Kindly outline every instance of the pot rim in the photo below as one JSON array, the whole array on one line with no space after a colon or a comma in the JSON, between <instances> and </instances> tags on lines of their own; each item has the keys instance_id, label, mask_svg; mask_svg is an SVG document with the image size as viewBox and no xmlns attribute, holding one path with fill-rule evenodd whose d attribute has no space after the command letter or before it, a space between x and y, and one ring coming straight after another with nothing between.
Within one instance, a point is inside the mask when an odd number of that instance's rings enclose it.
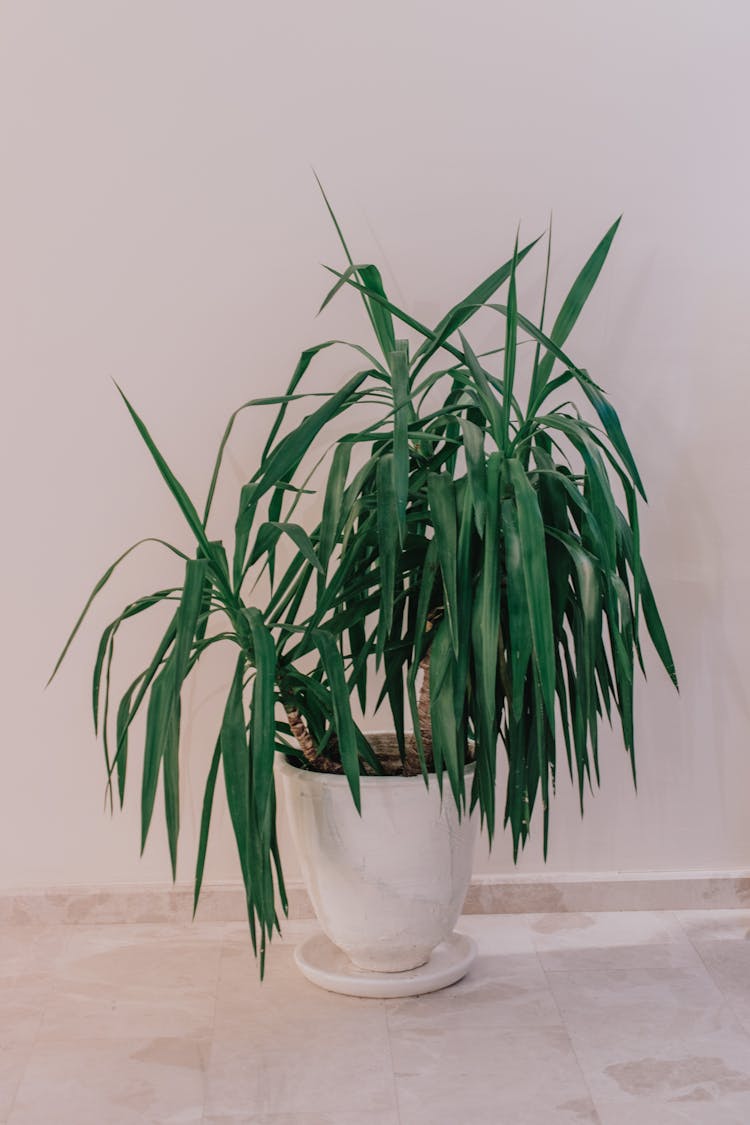
<instances>
[{"instance_id":1,"label":"pot rim","mask_svg":"<svg viewBox=\"0 0 750 1125\"><path fill-rule=\"evenodd\" d=\"M302 776L306 779L322 785L340 787L349 785L346 775L320 772L306 769L289 761L283 752L277 750L275 764L278 770L289 777ZM360 786L371 787L386 784L414 785L418 783L424 786L424 778L421 772L412 776L394 775L360 775L359 780ZM475 761L464 765L464 777L472 777L475 769ZM366 731L364 735L392 735L393 731ZM428 778L437 780L437 775L430 771Z\"/></svg>"}]
</instances>

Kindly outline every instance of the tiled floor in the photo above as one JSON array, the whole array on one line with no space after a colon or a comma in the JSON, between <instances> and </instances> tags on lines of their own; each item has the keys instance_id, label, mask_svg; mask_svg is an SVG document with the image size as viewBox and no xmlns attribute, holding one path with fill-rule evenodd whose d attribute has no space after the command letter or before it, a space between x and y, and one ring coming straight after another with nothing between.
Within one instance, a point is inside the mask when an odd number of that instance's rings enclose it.
<instances>
[{"instance_id":1,"label":"tiled floor","mask_svg":"<svg viewBox=\"0 0 750 1125\"><path fill-rule=\"evenodd\" d=\"M469 976L454 988L423 998L387 1002L350 999L319 991L299 976L292 962L292 947L314 924L290 923L270 959L266 982L260 987L245 931L238 925L11 927L0 933L0 1121L9 1125L132 1125L136 1123L292 1125L653 1125L750 1123L750 911L696 911L673 913L566 914L464 917L459 926L476 937L481 954Z\"/></svg>"}]
</instances>

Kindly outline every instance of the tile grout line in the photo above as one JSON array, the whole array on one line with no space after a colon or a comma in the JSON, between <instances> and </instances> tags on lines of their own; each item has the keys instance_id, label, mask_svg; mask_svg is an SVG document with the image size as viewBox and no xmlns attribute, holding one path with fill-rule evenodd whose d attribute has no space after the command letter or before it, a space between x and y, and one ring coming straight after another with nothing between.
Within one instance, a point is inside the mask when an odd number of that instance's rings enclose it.
<instances>
[{"instance_id":1,"label":"tile grout line","mask_svg":"<svg viewBox=\"0 0 750 1125\"><path fill-rule=\"evenodd\" d=\"M391 1035L391 1031L389 1017L388 1000L382 1001L384 1015L389 1056L391 1064L391 1070L397 1125L402 1125L402 1122L397 1082L396 1078L395 1065Z\"/></svg>"},{"instance_id":2,"label":"tile grout line","mask_svg":"<svg viewBox=\"0 0 750 1125\"><path fill-rule=\"evenodd\" d=\"M548 971L543 962L533 936L534 952L545 979L549 992L559 1016L572 1050L584 1087L588 1093L591 1103L594 1108L598 1121L597 1125L606 1125L601 1115L600 1108L588 1081L580 1059L572 1031L569 1027L550 982ZM557 970L561 972L569 970Z\"/></svg>"},{"instance_id":3,"label":"tile grout line","mask_svg":"<svg viewBox=\"0 0 750 1125\"><path fill-rule=\"evenodd\" d=\"M30 1041L28 1051L16 1084L5 1121L9 1125L15 1110L18 1094L24 1082L31 1059L39 1043L40 1034L48 1008L51 997L57 992L57 983L58 973L56 969L49 983L49 988L45 995L44 1003L42 1004L34 1034ZM72 939L72 934L66 932L60 953L62 954L68 947Z\"/></svg>"},{"instance_id":4,"label":"tile grout line","mask_svg":"<svg viewBox=\"0 0 750 1125\"><path fill-rule=\"evenodd\" d=\"M702 965L709 979L718 992L736 1020L741 1030L750 1041L750 1030L743 1019L734 1007L732 996L728 995L715 979L696 944L685 931L683 931L688 941L694 950Z\"/></svg>"}]
</instances>

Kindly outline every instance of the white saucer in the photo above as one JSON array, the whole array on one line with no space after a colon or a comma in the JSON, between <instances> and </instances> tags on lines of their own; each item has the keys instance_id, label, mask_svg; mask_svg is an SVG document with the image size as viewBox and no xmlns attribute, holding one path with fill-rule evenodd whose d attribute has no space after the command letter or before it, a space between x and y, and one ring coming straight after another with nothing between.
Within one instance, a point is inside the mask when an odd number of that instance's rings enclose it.
<instances>
[{"instance_id":1,"label":"white saucer","mask_svg":"<svg viewBox=\"0 0 750 1125\"><path fill-rule=\"evenodd\" d=\"M454 932L446 941L436 947L427 963L415 969L402 972L378 972L356 968L346 955L322 933L317 933L306 939L295 951L295 962L305 977L317 986L336 993L365 998L392 998L422 995L453 985L464 976L476 957L477 949L474 940L467 935Z\"/></svg>"}]
</instances>

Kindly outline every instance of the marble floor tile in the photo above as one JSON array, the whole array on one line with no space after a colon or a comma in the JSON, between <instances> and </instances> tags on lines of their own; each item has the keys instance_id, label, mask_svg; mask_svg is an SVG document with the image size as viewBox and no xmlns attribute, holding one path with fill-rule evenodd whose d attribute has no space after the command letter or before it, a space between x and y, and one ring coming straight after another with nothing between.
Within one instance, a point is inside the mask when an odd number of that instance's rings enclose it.
<instances>
[{"instance_id":1,"label":"marble floor tile","mask_svg":"<svg viewBox=\"0 0 750 1125\"><path fill-rule=\"evenodd\" d=\"M327 993L309 984L294 967L293 947L318 927L314 921L292 921L271 948L262 985L244 923L21 926L0 930L0 1124L5 1125L199 1125L586 1125L749 1125L750 1116L750 910L462 917L457 927L476 939L480 955L466 978L454 987L425 997L371 1002Z\"/></svg>"},{"instance_id":2,"label":"marble floor tile","mask_svg":"<svg viewBox=\"0 0 750 1125\"><path fill-rule=\"evenodd\" d=\"M365 1110L357 1111L349 1111L342 1112L319 1112L313 1111L288 1114L244 1113L237 1113L226 1115L204 1115L202 1125L400 1125L396 1109L390 1112L382 1110L369 1111Z\"/></svg>"},{"instance_id":3,"label":"marble floor tile","mask_svg":"<svg viewBox=\"0 0 750 1125\"><path fill-rule=\"evenodd\" d=\"M750 910L716 909L718 910L692 910L680 911L676 916L679 923L688 938L693 942L746 940L750 942Z\"/></svg>"},{"instance_id":4,"label":"marble floor tile","mask_svg":"<svg viewBox=\"0 0 750 1125\"><path fill-rule=\"evenodd\" d=\"M493 956L505 954L535 954L535 948L532 926L540 915L465 915L460 918L456 929L471 936L477 944L479 954L487 954Z\"/></svg>"},{"instance_id":5,"label":"marble floor tile","mask_svg":"<svg viewBox=\"0 0 750 1125\"><path fill-rule=\"evenodd\" d=\"M151 988L114 979L103 983L73 982L63 981L54 988L48 1000L39 1026L38 1037L41 1042L70 1041L80 1038L165 1038L183 1036L195 1039L209 1039L212 1033L215 1003L214 991L171 987Z\"/></svg>"},{"instance_id":6,"label":"marble floor tile","mask_svg":"<svg viewBox=\"0 0 750 1125\"><path fill-rule=\"evenodd\" d=\"M565 972L548 970L547 977L567 1028L578 1042L638 1044L680 1039L686 1035L739 1026L724 997L702 964L697 968L656 969L646 968Z\"/></svg>"},{"instance_id":7,"label":"marble floor tile","mask_svg":"<svg viewBox=\"0 0 750 1125\"><path fill-rule=\"evenodd\" d=\"M750 1032L750 941L741 940L720 940L696 942L696 949L711 978L721 991L729 1004L742 1023L746 1031Z\"/></svg>"},{"instance_id":8,"label":"marble floor tile","mask_svg":"<svg viewBox=\"0 0 750 1125\"><path fill-rule=\"evenodd\" d=\"M281 945L275 948L268 964L264 981L260 982L257 964L246 948L230 946L223 950L216 995L213 1034L215 1041L235 1044L248 1052L280 1049L304 1051L311 1041L325 1037L329 1042L376 1041L386 1032L385 1016L382 1002L375 1000L368 1001L327 992L314 986L303 977L294 964L292 947Z\"/></svg>"},{"instance_id":9,"label":"marble floor tile","mask_svg":"<svg viewBox=\"0 0 750 1125\"><path fill-rule=\"evenodd\" d=\"M57 962L54 985L47 1001L38 1034L41 1043L99 1036L104 1038L155 1039L185 1036L195 1039L209 1039L212 1031L216 987L222 940L220 934L206 935L204 930L153 925L125 926L87 926L73 927Z\"/></svg>"},{"instance_id":10,"label":"marble floor tile","mask_svg":"<svg viewBox=\"0 0 750 1125\"><path fill-rule=\"evenodd\" d=\"M208 1118L236 1113L238 1108L268 1115L322 1112L355 1113L366 1107L385 1116L394 1113L396 1104L389 1044L383 1014L383 1025L380 1035L354 1039L311 1038L304 1049L258 1051L231 1040L215 1040L212 1047L206 1082L205 1113Z\"/></svg>"},{"instance_id":11,"label":"marble floor tile","mask_svg":"<svg viewBox=\"0 0 750 1125\"><path fill-rule=\"evenodd\" d=\"M26 975L13 978L0 979L0 1045L33 1041L37 1034L48 999L53 987L53 982L45 975L37 974L32 976Z\"/></svg>"},{"instance_id":12,"label":"marble floor tile","mask_svg":"<svg viewBox=\"0 0 750 1125\"><path fill-rule=\"evenodd\" d=\"M619 1125L629 1120L660 1125L677 1121L715 1123L750 1121L750 1038L707 971L702 969L648 969L548 972L548 978L576 1051L584 1075L604 1125Z\"/></svg>"},{"instance_id":13,"label":"marble floor tile","mask_svg":"<svg viewBox=\"0 0 750 1125\"><path fill-rule=\"evenodd\" d=\"M38 972L34 976L25 974L16 978L0 977L0 1122L5 1122L35 1043L49 993L53 986L50 977Z\"/></svg>"},{"instance_id":14,"label":"marble floor tile","mask_svg":"<svg viewBox=\"0 0 750 1125\"><path fill-rule=\"evenodd\" d=\"M682 1100L670 1105L658 1100L646 1101L642 1099L636 1103L612 1102L599 1099L597 1103L601 1125L747 1125L747 1116L744 1110L737 1110L712 1099L702 1100Z\"/></svg>"},{"instance_id":15,"label":"marble floor tile","mask_svg":"<svg viewBox=\"0 0 750 1125\"><path fill-rule=\"evenodd\" d=\"M0 984L7 981L16 981L21 978L42 976L49 977L55 973L60 959L69 939L68 930L63 927L9 926L0 928Z\"/></svg>"},{"instance_id":16,"label":"marble floor tile","mask_svg":"<svg viewBox=\"0 0 750 1125\"><path fill-rule=\"evenodd\" d=\"M353 1122L363 1107L372 1112L371 1125L376 1125L378 1113L386 1123L396 1108L384 1003L326 993L307 982L294 966L292 941L276 942L270 952L263 983L246 940L237 940L236 934L225 941L219 969L205 1110L207 1119L230 1116L239 1109L255 1112L258 1121L274 1121L278 1115L321 1114L348 1114ZM297 925L292 940L300 940L317 927L303 922Z\"/></svg>"},{"instance_id":17,"label":"marble floor tile","mask_svg":"<svg viewBox=\"0 0 750 1125\"><path fill-rule=\"evenodd\" d=\"M633 1041L628 1043L584 1044L574 1035L579 1061L602 1121L602 1125L624 1125L628 1121L654 1124L688 1122L704 1125L745 1125L750 1119L750 1038L743 1041L733 1028L707 1032L687 1032L678 1039L638 1044Z\"/></svg>"},{"instance_id":18,"label":"marble floor tile","mask_svg":"<svg viewBox=\"0 0 750 1125\"><path fill-rule=\"evenodd\" d=\"M154 924L129 925L104 925L68 927L67 939L56 967L56 978L68 981L98 983L120 980L147 988L215 988L222 945L222 931L214 926L170 926Z\"/></svg>"},{"instance_id":19,"label":"marble floor tile","mask_svg":"<svg viewBox=\"0 0 750 1125\"><path fill-rule=\"evenodd\" d=\"M522 1122L526 1125L582 1125L599 1125L599 1119L567 1034L563 1028L519 1029L488 1034L473 1030L445 1031L438 1027L391 1032L393 1060L401 1125L453 1125L457 1122L485 1125Z\"/></svg>"},{"instance_id":20,"label":"marble floor tile","mask_svg":"<svg viewBox=\"0 0 750 1125\"><path fill-rule=\"evenodd\" d=\"M454 986L425 996L386 1001L388 1024L391 1031L404 1030L416 1031L437 1026L444 1030L471 1029L482 1030L561 1026L561 1016L545 974L535 954L503 954L493 956L479 955L466 977Z\"/></svg>"},{"instance_id":21,"label":"marble floor tile","mask_svg":"<svg viewBox=\"0 0 750 1125\"><path fill-rule=\"evenodd\" d=\"M33 1042L0 1042L0 1122L6 1122L10 1113L18 1089L20 1085L33 1048Z\"/></svg>"},{"instance_id":22,"label":"marble floor tile","mask_svg":"<svg viewBox=\"0 0 750 1125\"><path fill-rule=\"evenodd\" d=\"M694 950L672 912L613 912L597 914L566 914L544 915L528 920L535 946L545 970L595 970L616 967L624 968L641 967L661 968L700 965Z\"/></svg>"},{"instance_id":23,"label":"marble floor tile","mask_svg":"<svg viewBox=\"0 0 750 1125\"><path fill-rule=\"evenodd\" d=\"M80 1040L74 1043L51 1043L37 1044L28 1063L8 1119L8 1125L129 1125L196 1125L202 1120L205 1070L209 1044L185 1038L166 1038L151 1040Z\"/></svg>"}]
</instances>

